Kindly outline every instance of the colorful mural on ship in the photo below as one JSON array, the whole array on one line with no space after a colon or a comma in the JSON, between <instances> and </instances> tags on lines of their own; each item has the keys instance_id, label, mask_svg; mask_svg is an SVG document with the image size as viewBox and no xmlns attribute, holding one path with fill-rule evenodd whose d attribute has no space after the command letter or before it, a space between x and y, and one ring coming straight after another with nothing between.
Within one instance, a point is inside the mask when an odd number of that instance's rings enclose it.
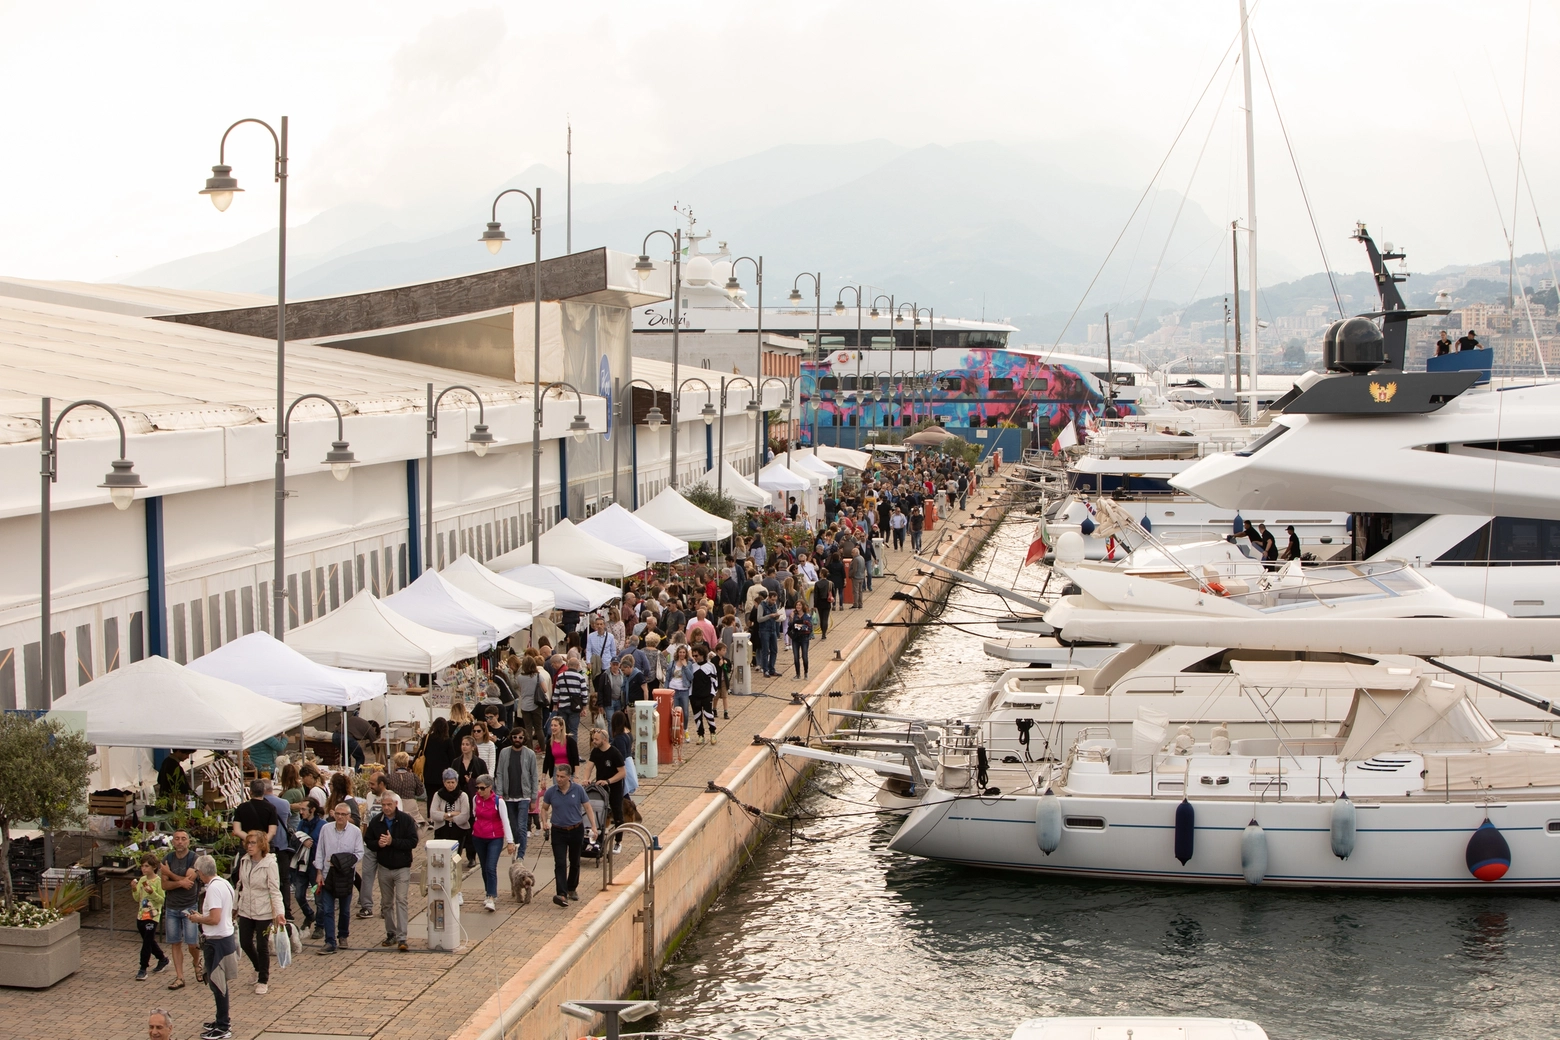
<instances>
[{"instance_id":1,"label":"colorful mural on ship","mask_svg":"<svg viewBox=\"0 0 1560 1040\"><path fill-rule=\"evenodd\" d=\"M1072 421L1086 426L1091 418L1107 415L1107 403L1101 382L1076 364L1000 349L972 349L963 353L959 367L938 371L929 389L911 391L906 375L894 374L892 400L863 400L871 395L845 388L853 385L855 354L840 350L823 362L803 361L799 391L805 426L888 426L909 423L913 404L917 419L926 417L928 401L932 411L945 425L959 427L994 427L1007 423L1026 428L1039 419L1039 442L1046 444ZM1111 415L1122 416L1133 414L1132 404L1118 400L1111 408Z\"/></svg>"}]
</instances>

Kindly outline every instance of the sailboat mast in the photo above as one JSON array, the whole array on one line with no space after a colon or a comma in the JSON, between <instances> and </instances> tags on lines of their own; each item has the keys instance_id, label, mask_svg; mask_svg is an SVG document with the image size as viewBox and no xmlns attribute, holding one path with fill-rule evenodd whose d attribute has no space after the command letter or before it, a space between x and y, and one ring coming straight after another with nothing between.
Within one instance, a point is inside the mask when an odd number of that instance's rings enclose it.
<instances>
[{"instance_id":1,"label":"sailboat mast","mask_svg":"<svg viewBox=\"0 0 1560 1040\"><path fill-rule=\"evenodd\" d=\"M566 254L572 254L572 124L570 120L566 125Z\"/></svg>"},{"instance_id":2,"label":"sailboat mast","mask_svg":"<svg viewBox=\"0 0 1560 1040\"><path fill-rule=\"evenodd\" d=\"M1249 389L1254 395L1257 389L1258 312L1256 194L1254 154L1253 106L1247 8L1246 0L1239 0L1241 35L1245 122L1247 205L1249 309L1250 326L1247 343L1250 352L1249 377ZM1241 414L1249 421L1254 420L1257 410L1256 396L1251 396L1241 403Z\"/></svg>"}]
</instances>

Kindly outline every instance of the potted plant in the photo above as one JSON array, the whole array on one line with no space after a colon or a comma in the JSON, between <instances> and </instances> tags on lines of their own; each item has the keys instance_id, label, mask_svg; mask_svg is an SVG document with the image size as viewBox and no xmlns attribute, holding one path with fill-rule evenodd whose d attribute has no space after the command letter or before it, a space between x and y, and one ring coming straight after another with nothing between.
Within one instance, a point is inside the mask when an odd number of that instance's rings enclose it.
<instances>
[{"instance_id":1,"label":"potted plant","mask_svg":"<svg viewBox=\"0 0 1560 1040\"><path fill-rule=\"evenodd\" d=\"M84 886L59 886L53 894L54 906L34 906L16 901L9 865L12 825L37 819L49 828L84 823L92 745L80 736L66 731L60 722L17 714L0 714L0 858L4 908L0 910L0 985L44 989L77 970L80 964L79 910L84 903Z\"/></svg>"}]
</instances>

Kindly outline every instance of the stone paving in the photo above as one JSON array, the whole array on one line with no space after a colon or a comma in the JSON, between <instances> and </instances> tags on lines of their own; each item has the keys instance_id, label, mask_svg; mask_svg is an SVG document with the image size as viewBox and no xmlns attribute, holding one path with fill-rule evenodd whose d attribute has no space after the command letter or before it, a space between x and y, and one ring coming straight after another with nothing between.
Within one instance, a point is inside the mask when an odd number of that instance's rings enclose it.
<instances>
[{"instance_id":1,"label":"stone paving","mask_svg":"<svg viewBox=\"0 0 1560 1040\"><path fill-rule=\"evenodd\" d=\"M253 994L254 974L240 954L246 985L235 987L231 1014L235 1040L312 1040L316 1037L430 1040L449 1036L601 889L602 873L596 861L584 860L580 890L582 901L565 909L554 905L551 854L533 831L526 861L536 876L534 902L520 907L509 897L506 860L500 864L498 911L483 912L481 872L469 872L462 883L464 944L456 953L427 950L422 890L413 883L408 953L378 947L384 933L380 919L353 920L349 945L331 958L315 956L321 944L306 939L303 951L286 970L271 968L268 994ZM195 1038L214 1012L210 992L187 971L188 987L169 993L172 971L135 983L139 947L127 885L120 882L112 933L106 910L87 914L82 922L82 969L45 992L0 988L0 1021L10 1020L16 1028L0 1027L0 1035L66 1039L145 1037L147 1009L161 1006L175 1015L175 1039ZM684 745L681 765L662 764L658 778L643 780L635 799L652 834L669 825L790 702L803 683L793 678L789 651L781 647L779 678L764 680L755 672L754 695L730 697L730 721L721 721L717 746ZM861 609L834 610L828 639L812 639L813 667L850 643L898 587L892 573L916 566L907 549L887 554L884 578L876 580ZM927 534L928 553L952 525L970 522L971 513L958 512ZM626 857L636 845L631 838L624 846Z\"/></svg>"}]
</instances>

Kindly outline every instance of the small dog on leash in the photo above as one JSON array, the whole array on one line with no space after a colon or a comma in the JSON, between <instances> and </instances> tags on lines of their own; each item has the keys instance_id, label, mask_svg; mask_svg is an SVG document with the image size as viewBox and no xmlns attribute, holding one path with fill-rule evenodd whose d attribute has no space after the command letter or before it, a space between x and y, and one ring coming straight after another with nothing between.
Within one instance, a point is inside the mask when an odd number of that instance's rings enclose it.
<instances>
[{"instance_id":1,"label":"small dog on leash","mask_svg":"<svg viewBox=\"0 0 1560 1040\"><path fill-rule=\"evenodd\" d=\"M531 903L534 885L534 875L524 867L522 861L515 859L509 867L509 879L513 897L517 903L526 904Z\"/></svg>"}]
</instances>

